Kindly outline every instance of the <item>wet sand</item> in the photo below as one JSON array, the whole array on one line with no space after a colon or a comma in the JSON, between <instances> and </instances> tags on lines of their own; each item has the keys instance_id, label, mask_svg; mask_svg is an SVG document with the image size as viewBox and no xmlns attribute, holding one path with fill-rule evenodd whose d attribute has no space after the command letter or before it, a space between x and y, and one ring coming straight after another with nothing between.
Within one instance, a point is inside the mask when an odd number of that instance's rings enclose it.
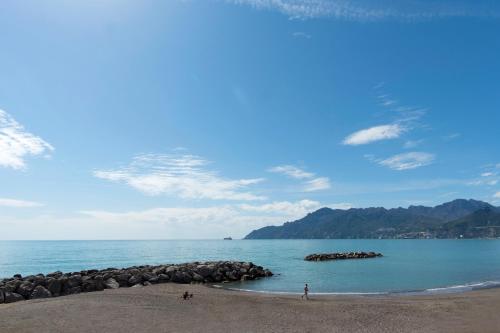
<instances>
[{"instance_id":1,"label":"wet sand","mask_svg":"<svg viewBox=\"0 0 500 333\"><path fill-rule=\"evenodd\" d=\"M455 294L420 296L313 296L308 302L296 296L250 293L210 288L200 285L161 284L142 288L125 288L40 300L32 300L9 304L0 304L0 333L21 332L135 332L330 332L500 332L500 289L492 289ZM186 289L194 293L194 299L183 301L180 296Z\"/></svg>"}]
</instances>

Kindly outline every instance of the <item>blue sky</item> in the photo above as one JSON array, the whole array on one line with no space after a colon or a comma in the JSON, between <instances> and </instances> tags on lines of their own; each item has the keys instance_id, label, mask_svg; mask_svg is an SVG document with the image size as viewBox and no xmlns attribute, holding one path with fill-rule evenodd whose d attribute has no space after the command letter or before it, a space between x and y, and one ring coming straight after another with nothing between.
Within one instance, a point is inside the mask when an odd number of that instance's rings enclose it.
<instances>
[{"instance_id":1,"label":"blue sky","mask_svg":"<svg viewBox=\"0 0 500 333\"><path fill-rule=\"evenodd\" d=\"M500 5L492 1L356 1L327 0L127 1L5 1L0 3L0 111L0 239L144 239L241 237L257 227L293 220L324 206L341 208L377 206L394 207L416 204L433 205L457 198L474 198L500 205L500 152L498 147L500 116L500 38Z\"/></svg>"}]
</instances>

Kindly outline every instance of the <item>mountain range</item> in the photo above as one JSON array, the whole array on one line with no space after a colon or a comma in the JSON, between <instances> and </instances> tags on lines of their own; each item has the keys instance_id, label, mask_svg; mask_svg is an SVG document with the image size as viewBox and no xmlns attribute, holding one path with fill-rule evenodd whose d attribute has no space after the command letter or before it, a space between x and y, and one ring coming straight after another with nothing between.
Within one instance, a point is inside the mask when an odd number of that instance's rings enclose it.
<instances>
[{"instance_id":1,"label":"mountain range","mask_svg":"<svg viewBox=\"0 0 500 333\"><path fill-rule=\"evenodd\" d=\"M303 218L292 222L287 222L280 226L269 226L253 231L244 238L247 239L328 239L393 238L495 238L500 237L500 208L482 201L458 199L434 207L418 206L411 206L407 208L398 208L388 209L380 207L366 208L354 208L346 210L323 208L309 214Z\"/></svg>"}]
</instances>

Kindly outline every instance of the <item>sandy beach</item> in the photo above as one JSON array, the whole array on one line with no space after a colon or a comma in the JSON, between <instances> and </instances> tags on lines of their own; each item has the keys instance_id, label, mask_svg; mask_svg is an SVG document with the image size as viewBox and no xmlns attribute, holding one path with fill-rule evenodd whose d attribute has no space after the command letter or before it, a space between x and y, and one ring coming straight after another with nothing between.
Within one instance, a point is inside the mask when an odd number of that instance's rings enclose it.
<instances>
[{"instance_id":1,"label":"sandy beach","mask_svg":"<svg viewBox=\"0 0 500 333\"><path fill-rule=\"evenodd\" d=\"M126 288L74 295L49 299L24 301L16 303L0 305L0 333L15 332L183 332L483 332L500 332L500 288L455 294L420 296L313 296L309 301L301 300L299 296L251 293L211 288L201 285L162 284L140 288ZM185 289L194 293L194 299L183 301L180 296Z\"/></svg>"}]
</instances>

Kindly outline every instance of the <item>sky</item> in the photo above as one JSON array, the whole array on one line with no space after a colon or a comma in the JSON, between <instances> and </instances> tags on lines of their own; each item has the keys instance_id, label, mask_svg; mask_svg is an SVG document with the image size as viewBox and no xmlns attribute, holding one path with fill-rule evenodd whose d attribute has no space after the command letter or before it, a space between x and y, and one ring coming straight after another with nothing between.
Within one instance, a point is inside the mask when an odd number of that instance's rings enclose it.
<instances>
[{"instance_id":1,"label":"sky","mask_svg":"<svg viewBox=\"0 0 500 333\"><path fill-rule=\"evenodd\" d=\"M3 0L0 9L0 239L218 239L229 236L240 238L256 228L292 221L322 207L338 208L432 206L458 198L472 198L500 205L500 157L499 140L500 108L500 3L486 0L402 0L394 1L342 0L102 0Z\"/></svg>"}]
</instances>

